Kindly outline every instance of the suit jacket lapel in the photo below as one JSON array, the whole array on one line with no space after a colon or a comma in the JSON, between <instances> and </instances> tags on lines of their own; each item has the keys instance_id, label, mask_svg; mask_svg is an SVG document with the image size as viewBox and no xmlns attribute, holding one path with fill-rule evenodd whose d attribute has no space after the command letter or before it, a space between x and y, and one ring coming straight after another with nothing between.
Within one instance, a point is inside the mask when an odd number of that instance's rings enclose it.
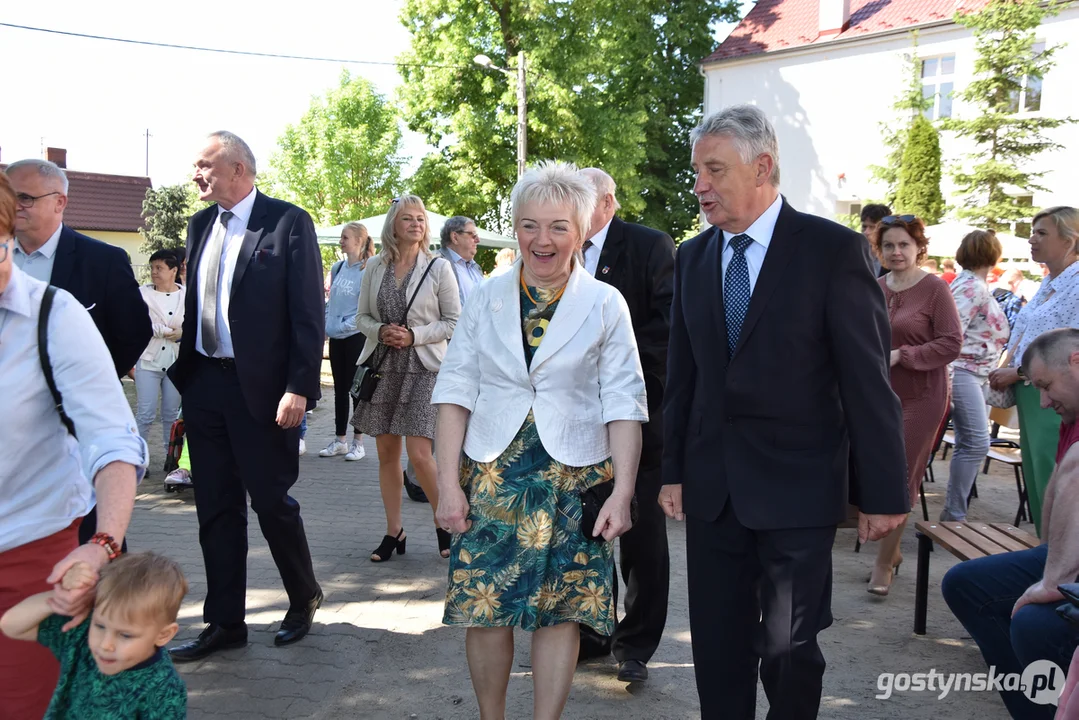
<instances>
[{"instance_id":1,"label":"suit jacket lapel","mask_svg":"<svg viewBox=\"0 0 1079 720\"><path fill-rule=\"evenodd\" d=\"M794 254L794 235L798 229L794 224L796 217L794 211L784 200L762 267L753 290L746 316L743 322L735 352L736 356L747 340L779 282L781 276Z\"/></svg>"},{"instance_id":2,"label":"suit jacket lapel","mask_svg":"<svg viewBox=\"0 0 1079 720\"><path fill-rule=\"evenodd\" d=\"M76 257L75 241L72 235L73 231L63 224L54 255L53 266L49 283L54 286L66 289L70 288L70 282L74 269Z\"/></svg>"},{"instance_id":3,"label":"suit jacket lapel","mask_svg":"<svg viewBox=\"0 0 1079 720\"><path fill-rule=\"evenodd\" d=\"M567 344L581 327L595 303L600 287L590 281L582 265L575 263L565 291L543 338L531 362L531 371L535 371L548 358Z\"/></svg>"},{"instance_id":4,"label":"suit jacket lapel","mask_svg":"<svg viewBox=\"0 0 1079 720\"><path fill-rule=\"evenodd\" d=\"M726 367L728 359L725 308L723 300L723 282L722 251L724 239L718 228L713 228L712 234L707 240L703 255L703 260L697 269L689 268L690 272L696 272L700 274L700 287L706 289L711 297L715 326L718 337L719 358L721 367ZM693 302L692 298L683 297L683 301Z\"/></svg>"},{"instance_id":5,"label":"suit jacket lapel","mask_svg":"<svg viewBox=\"0 0 1079 720\"><path fill-rule=\"evenodd\" d=\"M253 204L251 213L237 259L230 291L230 298L234 295L254 255L254 251L265 232L263 223L266 214L265 197L261 192L256 192L256 196Z\"/></svg>"},{"instance_id":6,"label":"suit jacket lapel","mask_svg":"<svg viewBox=\"0 0 1079 720\"><path fill-rule=\"evenodd\" d=\"M625 224L621 219L614 217L611 222L597 265L596 278L609 283L608 273L603 272L605 268L609 269L617 265L624 251L625 246L624 237L624 230Z\"/></svg>"}]
</instances>

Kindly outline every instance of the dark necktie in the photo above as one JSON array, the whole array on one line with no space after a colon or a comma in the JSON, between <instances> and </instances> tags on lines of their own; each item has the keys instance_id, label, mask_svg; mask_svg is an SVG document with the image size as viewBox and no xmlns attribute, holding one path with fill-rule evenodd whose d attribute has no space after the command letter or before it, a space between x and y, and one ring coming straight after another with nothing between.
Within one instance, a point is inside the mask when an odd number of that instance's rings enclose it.
<instances>
[{"instance_id":1,"label":"dark necktie","mask_svg":"<svg viewBox=\"0 0 1079 720\"><path fill-rule=\"evenodd\" d=\"M235 216L232 212L226 211L220 214L203 254L204 260L207 264L201 291L202 299L202 307L200 318L203 350L207 356L212 358L218 346L217 313L222 249L227 235L229 221Z\"/></svg>"},{"instance_id":2,"label":"dark necktie","mask_svg":"<svg viewBox=\"0 0 1079 720\"><path fill-rule=\"evenodd\" d=\"M737 346L742 325L746 315L751 295L750 279L745 251L754 240L746 234L740 234L731 238L730 243L733 253L725 274L723 288L728 350L728 358L732 357Z\"/></svg>"}]
</instances>

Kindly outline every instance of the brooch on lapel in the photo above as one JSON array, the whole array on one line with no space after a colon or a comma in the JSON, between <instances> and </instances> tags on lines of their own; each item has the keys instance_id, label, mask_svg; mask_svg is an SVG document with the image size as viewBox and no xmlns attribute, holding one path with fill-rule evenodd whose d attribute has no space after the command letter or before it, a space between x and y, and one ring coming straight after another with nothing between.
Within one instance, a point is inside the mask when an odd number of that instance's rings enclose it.
<instances>
[{"instance_id":1,"label":"brooch on lapel","mask_svg":"<svg viewBox=\"0 0 1079 720\"><path fill-rule=\"evenodd\" d=\"M491 302L490 307L491 312L497 312L501 310L503 303L500 298L496 298Z\"/></svg>"},{"instance_id":2,"label":"brooch on lapel","mask_svg":"<svg viewBox=\"0 0 1079 720\"><path fill-rule=\"evenodd\" d=\"M610 267L608 266L604 266L601 271L601 273L605 275L609 273Z\"/></svg>"}]
</instances>

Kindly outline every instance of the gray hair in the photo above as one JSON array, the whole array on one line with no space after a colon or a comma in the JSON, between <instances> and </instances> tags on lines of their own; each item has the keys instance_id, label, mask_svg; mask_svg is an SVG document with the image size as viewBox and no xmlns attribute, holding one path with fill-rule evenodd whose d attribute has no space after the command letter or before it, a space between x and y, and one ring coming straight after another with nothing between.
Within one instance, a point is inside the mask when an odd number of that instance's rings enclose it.
<instances>
[{"instance_id":1,"label":"gray hair","mask_svg":"<svg viewBox=\"0 0 1079 720\"><path fill-rule=\"evenodd\" d=\"M583 243L591 222L591 218L596 202L596 193L594 185L580 173L574 164L560 161L543 161L527 171L515 185L511 193L512 221L515 229L519 222L523 208L526 204L558 205L565 204L569 206L571 220L579 235L579 243Z\"/></svg>"},{"instance_id":2,"label":"gray hair","mask_svg":"<svg viewBox=\"0 0 1079 720\"><path fill-rule=\"evenodd\" d=\"M1038 336L1027 348L1024 352L1021 364L1028 369L1033 359L1039 359L1047 368L1061 369L1067 365L1072 354L1079 351L1079 329L1066 327L1048 331Z\"/></svg>"},{"instance_id":3,"label":"gray hair","mask_svg":"<svg viewBox=\"0 0 1079 720\"><path fill-rule=\"evenodd\" d=\"M255 156L246 142L237 135L228 131L221 130L211 133L208 138L218 140L221 144L226 156L229 160L243 164L251 177L256 176L257 172Z\"/></svg>"},{"instance_id":4,"label":"gray hair","mask_svg":"<svg viewBox=\"0 0 1079 720\"><path fill-rule=\"evenodd\" d=\"M762 110L754 105L743 104L725 108L705 118L690 134L690 141L693 146L705 136L727 136L732 140L743 162L749 164L761 155L766 154L773 159L773 168L769 183L778 188L780 184L779 148L776 132L774 127Z\"/></svg>"},{"instance_id":5,"label":"gray hair","mask_svg":"<svg viewBox=\"0 0 1079 720\"><path fill-rule=\"evenodd\" d=\"M13 171L24 169L32 169L37 171L39 175L47 180L54 180L60 183L64 195L68 194L69 184L68 179L64 170L54 163L50 161L41 159L24 159L12 163L5 168L5 172L9 177Z\"/></svg>"},{"instance_id":6,"label":"gray hair","mask_svg":"<svg viewBox=\"0 0 1079 720\"><path fill-rule=\"evenodd\" d=\"M588 178L593 184L596 190L597 195L596 200L597 206L602 198L609 194L611 195L614 202L614 210L619 210L621 206L617 199L616 192L616 184L613 178L601 168L589 167L581 170L581 174Z\"/></svg>"},{"instance_id":7,"label":"gray hair","mask_svg":"<svg viewBox=\"0 0 1079 720\"><path fill-rule=\"evenodd\" d=\"M392 200L390 208L386 215L380 238L382 248L380 254L386 256L387 262L395 262L401 257L394 228L396 217L405 206L418 208L423 213L425 221L425 230L430 238L430 219L422 199L415 195L408 194ZM429 242L424 242L419 250L431 258Z\"/></svg>"},{"instance_id":8,"label":"gray hair","mask_svg":"<svg viewBox=\"0 0 1079 720\"><path fill-rule=\"evenodd\" d=\"M441 247L446 248L450 242L454 232L463 232L468 223L475 222L471 219L464 216L454 216L446 220L440 232Z\"/></svg>"}]
</instances>

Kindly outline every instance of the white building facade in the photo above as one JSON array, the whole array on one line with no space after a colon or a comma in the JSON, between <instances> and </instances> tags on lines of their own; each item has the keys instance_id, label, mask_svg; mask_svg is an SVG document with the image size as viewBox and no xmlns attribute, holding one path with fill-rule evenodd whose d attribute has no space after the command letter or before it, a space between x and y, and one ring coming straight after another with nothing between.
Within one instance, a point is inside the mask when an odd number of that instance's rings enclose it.
<instances>
[{"instance_id":1,"label":"white building facade","mask_svg":"<svg viewBox=\"0 0 1079 720\"><path fill-rule=\"evenodd\" d=\"M872 177L871 165L884 165L888 151L882 140L882 123L900 124L893 104L909 82L909 65L903 56L919 56L924 93L935 97L931 117L967 117L978 110L950 96L973 80L976 55L972 32L946 18L916 22L921 0L893 0L887 14L910 21L872 28L869 16L858 33L850 25L875 12L865 3L850 14L850 0L761 0L735 31L701 66L706 79L704 109L706 115L733 104L748 103L761 107L775 123L780 143L781 191L796 208L825 217L858 213L863 204L882 199L886 188ZM1045 19L1036 40L1049 46L1064 45L1054 56L1056 66L1043 78L1040 91L1032 84L1019 99L1022 113L1079 118L1079 42L1079 6L1070 5L1055 17ZM1040 182L1049 192L1011 191L1035 207L1079 204L1079 125L1065 125L1049 135L1066 149L1041 155L1028 168L1048 173ZM941 132L943 175L942 188L948 205L959 205L949 171L973 148L950 132ZM918 46L914 49L910 30L919 29ZM754 15L758 11L771 16L769 23ZM1021 224L1013 230L1021 235L1030 231ZM784 19L785 13L795 13L796 22ZM816 23L816 35L805 27Z\"/></svg>"}]
</instances>

